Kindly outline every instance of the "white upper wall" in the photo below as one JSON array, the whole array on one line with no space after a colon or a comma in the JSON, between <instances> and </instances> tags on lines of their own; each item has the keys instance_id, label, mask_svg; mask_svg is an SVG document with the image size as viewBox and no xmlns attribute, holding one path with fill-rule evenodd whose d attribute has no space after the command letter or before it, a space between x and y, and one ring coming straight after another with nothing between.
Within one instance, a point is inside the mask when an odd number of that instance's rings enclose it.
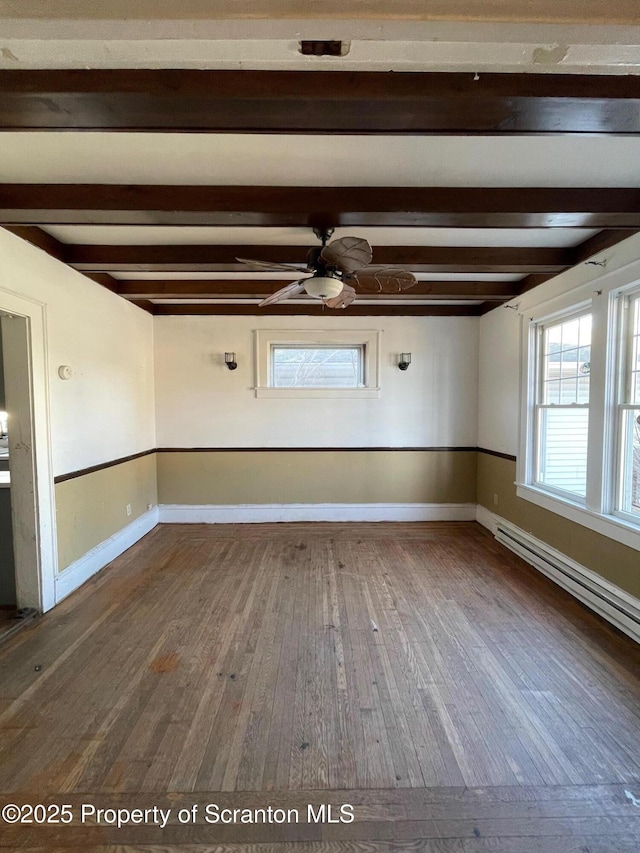
<instances>
[{"instance_id":1,"label":"white upper wall","mask_svg":"<svg viewBox=\"0 0 640 853\"><path fill-rule=\"evenodd\" d=\"M478 434L478 447L516 456L519 418L520 338L520 321L517 311L502 306L480 317L479 353Z\"/></svg>"},{"instance_id":2,"label":"white upper wall","mask_svg":"<svg viewBox=\"0 0 640 853\"><path fill-rule=\"evenodd\" d=\"M475 446L477 435L477 367L478 317L354 317L326 318L266 316L262 317L168 316L155 318L155 353L157 440L160 447L461 446ZM254 392L254 329L381 329L381 395L379 399L256 399ZM403 351L412 351L412 364L405 373L397 369L397 355ZM224 351L236 351L238 370L229 372L223 364Z\"/></svg>"},{"instance_id":3,"label":"white upper wall","mask_svg":"<svg viewBox=\"0 0 640 853\"><path fill-rule=\"evenodd\" d=\"M155 447L153 367L153 318L144 312L6 231L0 229L0 312L5 293L20 295L45 306L53 468L54 475L66 473ZM59 365L70 365L74 372L72 379L64 382L58 375Z\"/></svg>"}]
</instances>

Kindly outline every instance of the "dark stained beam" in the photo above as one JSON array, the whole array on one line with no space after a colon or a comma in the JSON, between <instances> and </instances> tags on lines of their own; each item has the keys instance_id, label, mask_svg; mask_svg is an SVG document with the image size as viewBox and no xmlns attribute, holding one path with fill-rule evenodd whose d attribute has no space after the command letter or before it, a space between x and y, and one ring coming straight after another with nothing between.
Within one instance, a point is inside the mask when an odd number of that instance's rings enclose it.
<instances>
[{"instance_id":1,"label":"dark stained beam","mask_svg":"<svg viewBox=\"0 0 640 853\"><path fill-rule=\"evenodd\" d=\"M68 247L67 262L78 270L98 272L114 271L179 272L248 272L247 265L237 262L237 257L253 258L273 263L305 264L308 247L271 245L258 246L224 245L123 245L119 246L99 245L76 245ZM456 272L499 273L557 272L572 264L573 250L562 248L384 246L375 246L374 251L375 265L410 269L415 272ZM291 280L296 279L296 272L292 271Z\"/></svg>"},{"instance_id":2,"label":"dark stained beam","mask_svg":"<svg viewBox=\"0 0 640 853\"><path fill-rule=\"evenodd\" d=\"M585 262L600 252L612 248L623 240L634 235L638 231L625 229L621 230L603 230L585 241L576 248L576 253L575 263Z\"/></svg>"},{"instance_id":3,"label":"dark stained beam","mask_svg":"<svg viewBox=\"0 0 640 853\"><path fill-rule=\"evenodd\" d=\"M68 258L69 245L61 242L41 228L29 226L6 226L5 229L40 249L61 262L66 263ZM84 275L93 281L114 292L117 291L117 281L107 273L92 273L88 272Z\"/></svg>"},{"instance_id":4,"label":"dark stained beam","mask_svg":"<svg viewBox=\"0 0 640 853\"><path fill-rule=\"evenodd\" d=\"M600 252L612 248L623 240L634 235L638 231L631 229L622 229L618 230L602 230L573 249L573 259L572 266L582 263L589 263L589 259ZM520 293L526 292L554 277L556 273L546 274L531 274L525 277L520 283Z\"/></svg>"},{"instance_id":5,"label":"dark stained beam","mask_svg":"<svg viewBox=\"0 0 640 853\"><path fill-rule=\"evenodd\" d=\"M59 224L262 226L302 227L373 226L508 228L552 227L640 228L640 188L418 187L185 186L86 184L2 184L0 188L0 223L8 225L36 225Z\"/></svg>"},{"instance_id":6,"label":"dark stained beam","mask_svg":"<svg viewBox=\"0 0 640 853\"><path fill-rule=\"evenodd\" d=\"M91 280L112 291L118 293L118 281L107 273L99 273L85 272L84 275Z\"/></svg>"},{"instance_id":7,"label":"dark stained beam","mask_svg":"<svg viewBox=\"0 0 640 853\"><path fill-rule=\"evenodd\" d=\"M356 303L351 305L346 309L328 309L316 301L302 304L278 304L261 308L256 305L182 303L178 304L154 304L152 312L156 315L301 315L332 317L367 316L478 316L480 305L363 305Z\"/></svg>"},{"instance_id":8,"label":"dark stained beam","mask_svg":"<svg viewBox=\"0 0 640 853\"><path fill-rule=\"evenodd\" d=\"M520 284L520 293L524 293L555 277L555 272L550 274L532 274L525 277Z\"/></svg>"},{"instance_id":9,"label":"dark stained beam","mask_svg":"<svg viewBox=\"0 0 640 853\"><path fill-rule=\"evenodd\" d=\"M132 304L151 314L155 314L155 309L156 307L154 303L148 300L131 300Z\"/></svg>"},{"instance_id":10,"label":"dark stained beam","mask_svg":"<svg viewBox=\"0 0 640 853\"><path fill-rule=\"evenodd\" d=\"M42 229L37 227L27 226L5 226L5 230L10 232L40 249L60 261L66 262L66 252L68 247L63 243Z\"/></svg>"},{"instance_id":11,"label":"dark stained beam","mask_svg":"<svg viewBox=\"0 0 640 853\"><path fill-rule=\"evenodd\" d=\"M115 280L118 294L128 299L178 299L193 300L209 298L239 299L262 298L288 284L290 280L185 280ZM395 300L414 300L422 297L431 300L479 300L504 301L514 297L520 292L518 282L452 281L421 281L411 289L391 296ZM360 292L360 297L373 300L390 299L390 294Z\"/></svg>"},{"instance_id":12,"label":"dark stained beam","mask_svg":"<svg viewBox=\"0 0 640 853\"><path fill-rule=\"evenodd\" d=\"M441 134L543 133L640 134L640 79L631 75L482 74L476 79L472 73L424 73L264 71L128 70L44 70L2 71L0 75L0 130L97 130L186 132L200 131L225 132Z\"/></svg>"}]
</instances>

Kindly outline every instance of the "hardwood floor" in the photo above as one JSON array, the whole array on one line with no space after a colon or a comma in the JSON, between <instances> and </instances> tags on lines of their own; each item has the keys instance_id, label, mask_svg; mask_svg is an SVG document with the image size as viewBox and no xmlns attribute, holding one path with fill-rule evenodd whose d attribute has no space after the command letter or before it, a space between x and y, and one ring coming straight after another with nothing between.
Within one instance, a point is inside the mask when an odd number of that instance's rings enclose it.
<instances>
[{"instance_id":1,"label":"hardwood floor","mask_svg":"<svg viewBox=\"0 0 640 853\"><path fill-rule=\"evenodd\" d=\"M0 801L20 803L51 802L129 808L156 805L173 809L168 827L84 825L14 826L0 823L0 849L30 850L163 851L283 853L294 849L311 853L382 853L393 850L516 853L640 851L640 649L497 543L474 523L396 524L161 525L64 603L0 647ZM179 824L177 809L214 802L231 807L300 807L301 823L278 825ZM355 804L354 823L316 824L307 820L307 803Z\"/></svg>"}]
</instances>

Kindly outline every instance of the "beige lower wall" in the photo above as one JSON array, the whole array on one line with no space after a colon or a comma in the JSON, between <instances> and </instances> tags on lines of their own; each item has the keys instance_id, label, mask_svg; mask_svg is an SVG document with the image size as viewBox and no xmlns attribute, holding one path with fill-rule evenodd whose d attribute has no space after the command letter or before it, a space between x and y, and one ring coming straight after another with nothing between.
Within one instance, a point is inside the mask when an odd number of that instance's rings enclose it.
<instances>
[{"instance_id":1,"label":"beige lower wall","mask_svg":"<svg viewBox=\"0 0 640 853\"><path fill-rule=\"evenodd\" d=\"M157 490L155 453L122 463L59 483L55 485L59 571L63 570L86 553L145 513L150 503L154 507L157 503ZM127 517L126 504L131 504L132 515Z\"/></svg>"},{"instance_id":2,"label":"beige lower wall","mask_svg":"<svg viewBox=\"0 0 640 853\"><path fill-rule=\"evenodd\" d=\"M149 504L225 505L287 503L474 503L476 494L476 451L382 450L322 451L239 451L158 452L55 484L59 572L63 570L147 511ZM131 504L132 515L126 515L126 504Z\"/></svg>"},{"instance_id":3,"label":"beige lower wall","mask_svg":"<svg viewBox=\"0 0 640 853\"><path fill-rule=\"evenodd\" d=\"M481 505L533 535L582 565L594 571L636 597L640 597L640 552L585 527L518 497L514 483L516 476L516 462L480 452L478 456L477 490L477 502ZM494 505L494 495L498 495L498 505Z\"/></svg>"},{"instance_id":4,"label":"beige lower wall","mask_svg":"<svg viewBox=\"0 0 640 853\"><path fill-rule=\"evenodd\" d=\"M158 500L160 504L212 505L317 503L475 503L476 487L476 451L385 450L303 451L281 451L276 449L255 451L157 452Z\"/></svg>"}]
</instances>

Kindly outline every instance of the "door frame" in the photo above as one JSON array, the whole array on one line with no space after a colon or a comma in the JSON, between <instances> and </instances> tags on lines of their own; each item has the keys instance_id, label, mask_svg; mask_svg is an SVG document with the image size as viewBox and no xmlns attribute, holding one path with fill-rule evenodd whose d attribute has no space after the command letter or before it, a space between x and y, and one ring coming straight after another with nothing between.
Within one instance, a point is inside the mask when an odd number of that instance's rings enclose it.
<instances>
[{"instance_id":1,"label":"door frame","mask_svg":"<svg viewBox=\"0 0 640 853\"><path fill-rule=\"evenodd\" d=\"M23 496L17 501L29 500L28 491L32 486L35 520L35 538L18 529L12 503L12 515L18 607L32 607L43 613L55 606L55 591L57 572L57 546L55 496L51 442L50 401L46 304L0 287L0 312L26 319L26 362L19 365L21 388L19 402L20 411L29 419L27 426L31 436L31 483L26 482L29 476L27 464ZM8 442L11 448L11 431Z\"/></svg>"}]
</instances>

